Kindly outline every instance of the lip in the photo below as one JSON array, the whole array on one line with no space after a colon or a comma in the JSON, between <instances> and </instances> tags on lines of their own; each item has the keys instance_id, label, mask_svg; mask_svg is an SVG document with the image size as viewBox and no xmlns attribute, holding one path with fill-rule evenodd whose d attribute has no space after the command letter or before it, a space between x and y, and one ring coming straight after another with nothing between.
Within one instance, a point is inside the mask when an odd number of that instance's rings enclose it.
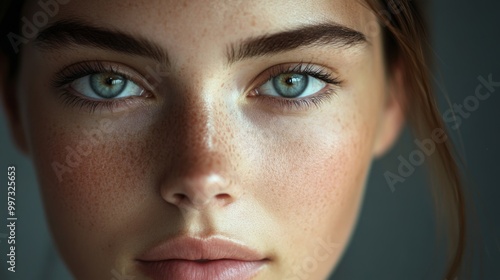
<instances>
[{"instance_id":1,"label":"lip","mask_svg":"<svg viewBox=\"0 0 500 280\"><path fill-rule=\"evenodd\" d=\"M173 279L178 280L213 279L226 280L241 279L239 280L249 279L257 274L269 260L266 256L240 243L230 240L217 237L201 238L185 237L174 238L154 247L138 258L140 268L147 276L157 280Z\"/></svg>"}]
</instances>

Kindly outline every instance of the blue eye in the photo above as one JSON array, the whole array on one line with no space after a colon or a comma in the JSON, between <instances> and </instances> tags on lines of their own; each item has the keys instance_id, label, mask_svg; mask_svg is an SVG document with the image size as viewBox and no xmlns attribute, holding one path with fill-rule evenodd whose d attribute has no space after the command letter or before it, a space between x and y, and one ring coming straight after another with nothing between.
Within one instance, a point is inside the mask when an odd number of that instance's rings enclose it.
<instances>
[{"instance_id":1,"label":"blue eye","mask_svg":"<svg viewBox=\"0 0 500 280\"><path fill-rule=\"evenodd\" d=\"M95 99L110 99L123 98L133 96L141 96L145 90L133 82L121 75L113 73L97 73L95 74L87 75L72 82L71 87L79 93L87 97Z\"/></svg>"},{"instance_id":2,"label":"blue eye","mask_svg":"<svg viewBox=\"0 0 500 280\"><path fill-rule=\"evenodd\" d=\"M289 98L293 98L304 97L312 95L318 92L326 86L326 82L322 81L307 74L291 73L284 73L276 76L272 78L264 84L257 89L260 95L265 95L276 96L280 97Z\"/></svg>"}]
</instances>

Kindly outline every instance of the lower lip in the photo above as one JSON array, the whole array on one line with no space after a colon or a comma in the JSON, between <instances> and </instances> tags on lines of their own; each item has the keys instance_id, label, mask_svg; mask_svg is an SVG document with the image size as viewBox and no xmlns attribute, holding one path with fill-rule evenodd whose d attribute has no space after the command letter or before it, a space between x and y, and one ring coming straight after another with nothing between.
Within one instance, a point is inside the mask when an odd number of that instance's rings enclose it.
<instances>
[{"instance_id":1,"label":"lower lip","mask_svg":"<svg viewBox=\"0 0 500 280\"><path fill-rule=\"evenodd\" d=\"M144 261L141 262L141 268L147 276L152 278L155 280L190 280L207 279L230 280L246 280L256 275L266 262L264 261L244 261L236 260L223 259L219 260L216 260L204 262L199 262L187 260Z\"/></svg>"}]
</instances>

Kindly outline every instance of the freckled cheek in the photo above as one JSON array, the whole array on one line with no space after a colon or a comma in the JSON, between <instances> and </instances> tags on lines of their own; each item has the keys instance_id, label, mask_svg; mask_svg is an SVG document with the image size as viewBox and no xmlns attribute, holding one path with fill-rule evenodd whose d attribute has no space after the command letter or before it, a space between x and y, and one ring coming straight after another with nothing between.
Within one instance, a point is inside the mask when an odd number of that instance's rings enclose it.
<instances>
[{"instance_id":1,"label":"freckled cheek","mask_svg":"<svg viewBox=\"0 0 500 280\"><path fill-rule=\"evenodd\" d=\"M318 120L312 122L305 127L295 126L285 129L286 133L275 139L286 139L283 143L261 140L261 146L271 147L260 153L262 160L258 168L254 169L259 175L255 189L255 195L266 213L275 224L272 229L272 233L281 237L274 242L286 263L286 270L302 265L304 261L314 253L318 239L333 241L339 244L335 253L330 254L328 260L320 264L326 266L332 264L338 259L351 234L357 214L367 170L371 159L369 150L370 132L363 130L359 121L355 121L344 127L342 121L333 121L327 124Z\"/></svg>"},{"instance_id":2,"label":"freckled cheek","mask_svg":"<svg viewBox=\"0 0 500 280\"><path fill-rule=\"evenodd\" d=\"M89 137L88 131L98 132L94 127L85 127L78 129L66 127L65 129L52 130L42 137L36 137L45 140L39 141L35 145L35 163L40 174L43 195L50 219L67 230L77 227L79 231L95 231L114 232L127 221L123 218L132 209L138 206L138 202L145 196L143 187L150 182L144 182L147 172L147 167L144 154L146 146L139 136L124 136L116 130L108 133L102 131L100 135L94 134L94 137Z\"/></svg>"},{"instance_id":3,"label":"freckled cheek","mask_svg":"<svg viewBox=\"0 0 500 280\"><path fill-rule=\"evenodd\" d=\"M266 180L261 185L266 186L267 190L263 192L271 213L287 227L299 228L299 236L306 232L318 231L322 226L325 232L328 226L333 226L340 222L348 222L352 219L341 218L349 216L354 219L362 192L365 178L371 161L370 150L370 133L358 128L359 124L353 124L349 130L332 127L311 131L299 129L302 135L311 135L307 137L297 138L297 142L289 145L287 149L275 149L273 153L265 156L267 161L264 165L261 179ZM293 139L294 135L287 138Z\"/></svg>"},{"instance_id":4,"label":"freckled cheek","mask_svg":"<svg viewBox=\"0 0 500 280\"><path fill-rule=\"evenodd\" d=\"M297 199L303 203L299 204L299 208L302 207L322 210L327 207L340 203L344 194L353 188L358 188L356 177L359 170L363 168L361 155L354 148L355 143L349 142L339 142L326 149L320 149L321 153L314 151L309 152L303 155L303 157L297 156L294 160L301 160L296 163L303 166L295 176L289 177L294 180L289 185L289 192L294 193Z\"/></svg>"}]
</instances>

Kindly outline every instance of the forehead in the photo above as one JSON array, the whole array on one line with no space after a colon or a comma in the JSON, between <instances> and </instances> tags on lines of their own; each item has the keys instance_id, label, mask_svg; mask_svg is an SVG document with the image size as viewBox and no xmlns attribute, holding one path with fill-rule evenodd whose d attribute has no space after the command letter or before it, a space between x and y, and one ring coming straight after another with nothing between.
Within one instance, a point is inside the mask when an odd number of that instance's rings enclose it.
<instances>
[{"instance_id":1,"label":"forehead","mask_svg":"<svg viewBox=\"0 0 500 280\"><path fill-rule=\"evenodd\" d=\"M89 0L85 1L67 0L67 4L60 4L57 8L58 12L50 18L47 27L56 22L67 20L82 20L95 26L126 33L133 37L146 39L165 52L169 58L171 69L178 71L187 71L182 74L199 74L207 69L222 69L221 66L226 66L228 50L246 41L270 34L275 34L305 26L315 25L323 23L332 23L347 27L364 34L368 42L375 42L379 46L380 36L369 29L378 22L372 12L361 3L356 0L274 1L227 1L223 0L207 1L198 0L186 1L135 1L131 0L117 1L107 1ZM336 50L323 44L325 53L313 52L302 52L299 60L310 60ZM27 6L26 14L33 14L40 11L39 3L35 2ZM288 53L288 57L282 56L275 63L282 63L297 59L294 53ZM379 55L373 50L365 55Z\"/></svg>"},{"instance_id":2,"label":"forehead","mask_svg":"<svg viewBox=\"0 0 500 280\"><path fill-rule=\"evenodd\" d=\"M367 22L372 21L373 17L363 4L356 0L317 0L313 1L289 0L276 1L256 0L252 1L234 0L124 0L117 1L113 0L104 1L95 0L67 0L53 2L59 4L57 8L58 12L49 18L49 23L62 19L79 18L100 25L128 31L133 34L140 34L146 37L155 39L155 41L169 43L169 41L192 43L196 43L198 39L204 39L206 44L207 36L212 41L224 41L260 35L264 32L275 32L301 25L327 21L341 24L361 32L366 28ZM32 14L44 9L34 0L30 0L26 8L26 14Z\"/></svg>"}]
</instances>

